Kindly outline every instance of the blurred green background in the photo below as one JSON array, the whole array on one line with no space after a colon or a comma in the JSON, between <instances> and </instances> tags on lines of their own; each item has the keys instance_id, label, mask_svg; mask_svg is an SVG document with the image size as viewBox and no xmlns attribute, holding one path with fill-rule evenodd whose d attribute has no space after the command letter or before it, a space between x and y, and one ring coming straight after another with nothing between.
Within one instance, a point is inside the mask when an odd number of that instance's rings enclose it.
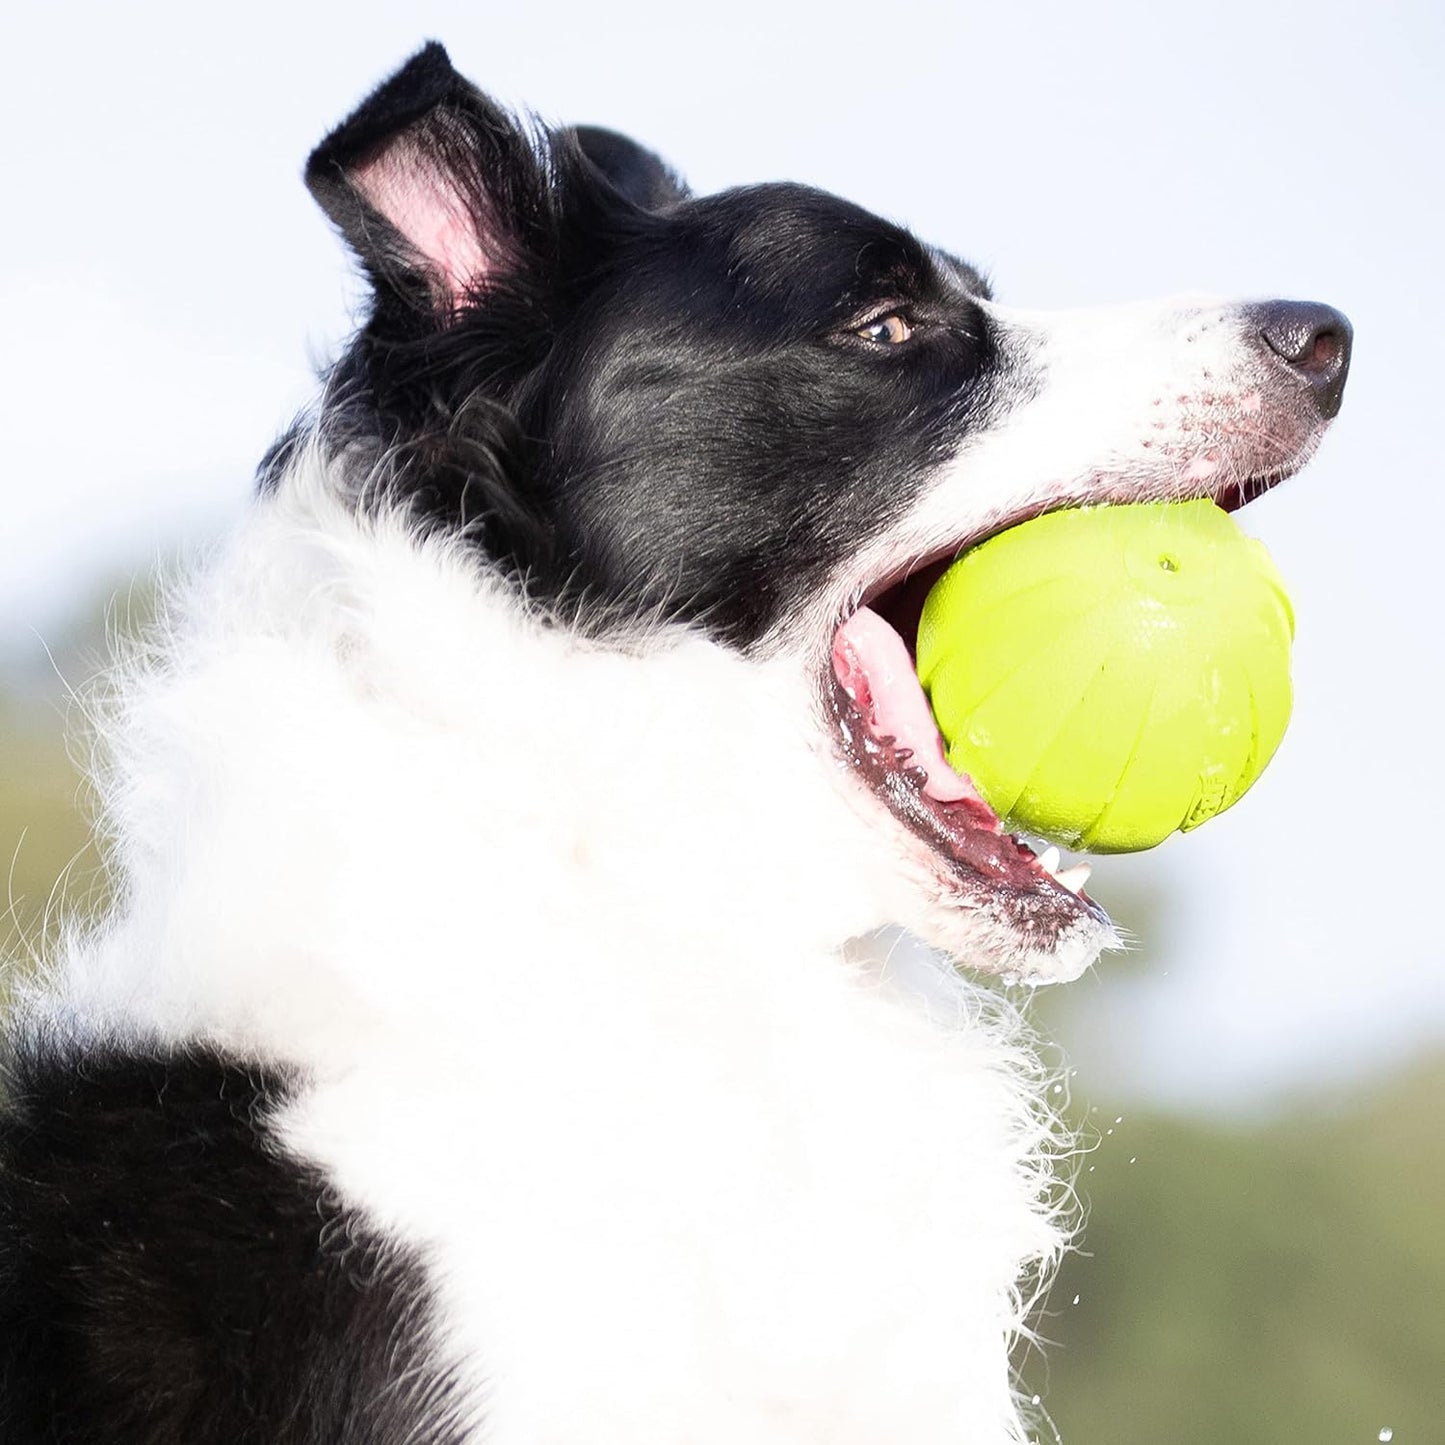
<instances>
[{"instance_id":1,"label":"blurred green background","mask_svg":"<svg viewBox=\"0 0 1445 1445\"><path fill-rule=\"evenodd\" d=\"M0 673L0 838L0 863L5 869L4 911L0 927L0 1008L4 1003L17 975L44 946L46 933L56 928L68 902L80 908L102 884L97 853L89 841L86 822L89 811L79 771L66 751L64 708L50 689L5 687Z\"/></svg>"},{"instance_id":2,"label":"blurred green background","mask_svg":"<svg viewBox=\"0 0 1445 1445\"><path fill-rule=\"evenodd\" d=\"M1385 1430L1398 1445L1445 1441L1445 1229L1445 1147L1439 1122L1445 1062L1437 1058L1345 1092L1326 1089L1251 1120L1152 1114L1101 1099L1083 1070L1071 1077L1069 1111L1086 1144L1077 1162L1079 1192L1091 1215L1080 1249L1065 1265L1038 1326L1048 1348L1020 1354L1025 1390L1041 1398L1040 1445L1226 1445L1380 1441ZM85 789L63 739L65 723L83 721L67 693L93 674L105 651L105 608L99 601L58 637L46 668L0 674L0 854L9 864L8 955L24 957L37 945L60 906L91 907L105 895L96 854L87 841ZM1086 1024L1062 988L1040 995L1036 1013L1061 1050L1087 1053ZM125 610L132 619L145 610L131 596ZM1149 969L1147 953L1124 968ZM1147 937L1149 920L1126 919ZM1147 913L1153 905L1142 895L1133 909Z\"/></svg>"}]
</instances>

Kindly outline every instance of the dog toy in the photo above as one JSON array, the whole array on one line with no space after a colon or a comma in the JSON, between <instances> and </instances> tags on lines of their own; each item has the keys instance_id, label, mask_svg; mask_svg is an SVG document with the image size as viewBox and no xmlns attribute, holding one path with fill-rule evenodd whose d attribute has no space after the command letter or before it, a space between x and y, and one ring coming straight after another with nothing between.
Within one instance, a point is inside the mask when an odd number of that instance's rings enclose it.
<instances>
[{"instance_id":1,"label":"dog toy","mask_svg":"<svg viewBox=\"0 0 1445 1445\"><path fill-rule=\"evenodd\" d=\"M967 552L940 579L927 597L918 634L917 667L954 769L968 775L993 810L1011 825L1067 846L1104 853L1153 847L1176 830L1188 831L1231 806L1256 781L1283 737L1291 707L1289 661L1294 617L1282 583L1266 550L1209 500L1064 510L1015 526Z\"/></svg>"}]
</instances>

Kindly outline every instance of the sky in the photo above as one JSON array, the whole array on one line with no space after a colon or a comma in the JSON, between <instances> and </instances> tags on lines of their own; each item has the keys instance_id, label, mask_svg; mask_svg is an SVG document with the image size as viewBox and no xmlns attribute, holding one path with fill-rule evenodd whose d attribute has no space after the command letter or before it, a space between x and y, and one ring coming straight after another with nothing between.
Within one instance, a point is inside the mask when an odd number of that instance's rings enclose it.
<instances>
[{"instance_id":1,"label":"sky","mask_svg":"<svg viewBox=\"0 0 1445 1445\"><path fill-rule=\"evenodd\" d=\"M805 180L845 194L981 265L1009 305L1070 308L1183 292L1327 300L1356 325L1355 360L1341 417L1309 469L1240 518L1270 546L1296 604L1295 718L1279 756L1249 797L1229 814L1146 855L1102 860L1092 889L1143 942L1077 984L1069 1041L1084 1066L1120 1093L1184 1108L1254 1107L1337 1090L1445 1044L1445 973L1432 828L1441 813L1442 497L1435 348L1442 301L1445 10L1436 3L1011 3L652 6L628 3L437 4L59 5L7 0L0 22L8 73L0 98L0 425L0 665L34 670L77 609L160 554L215 538L245 505L255 460L311 392L313 370L344 338L359 295L344 255L299 183L300 162L319 136L426 37L444 40L457 67L504 100L552 120L604 123L658 147L699 191L768 178Z\"/></svg>"}]
</instances>

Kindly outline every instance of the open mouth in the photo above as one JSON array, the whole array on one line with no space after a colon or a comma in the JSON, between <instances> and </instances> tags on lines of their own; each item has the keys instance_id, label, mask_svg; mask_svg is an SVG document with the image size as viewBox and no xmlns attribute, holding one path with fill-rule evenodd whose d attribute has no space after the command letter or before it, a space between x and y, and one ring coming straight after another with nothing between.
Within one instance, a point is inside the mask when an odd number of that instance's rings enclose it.
<instances>
[{"instance_id":1,"label":"open mouth","mask_svg":"<svg viewBox=\"0 0 1445 1445\"><path fill-rule=\"evenodd\" d=\"M952 767L916 669L915 642L925 599L942 574L964 552L1004 530L1056 508L1037 507L881 580L837 626L832 639L829 700L842 752L856 774L910 832L927 846L944 894L954 908L987 917L994 955L987 965L1035 981L1072 977L1092 960L1083 940L1093 939L1093 955L1115 940L1106 912L1084 891L1091 865L1082 862L1066 867L1056 846L1036 846L1010 831L969 778ZM1283 470L1218 487L1210 498L1226 511L1235 511L1283 479ZM1147 500L1117 495L1107 485L1092 489L1094 502ZM1062 499L1059 507L1084 503L1082 499Z\"/></svg>"}]
</instances>

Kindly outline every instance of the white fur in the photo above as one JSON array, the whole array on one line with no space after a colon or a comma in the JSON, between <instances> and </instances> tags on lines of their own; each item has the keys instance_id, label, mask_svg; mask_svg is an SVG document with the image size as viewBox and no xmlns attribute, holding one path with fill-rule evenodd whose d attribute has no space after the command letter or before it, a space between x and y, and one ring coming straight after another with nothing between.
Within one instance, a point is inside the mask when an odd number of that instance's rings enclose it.
<instances>
[{"instance_id":1,"label":"white fur","mask_svg":"<svg viewBox=\"0 0 1445 1445\"><path fill-rule=\"evenodd\" d=\"M398 520L358 521L308 459L174 608L156 659L124 680L107 724L109 801L122 901L115 923L70 948L43 1006L73 1027L205 1040L307 1069L311 1086L276 1126L288 1150L317 1163L376 1225L426 1251L442 1302L442 1345L471 1387L476 1439L498 1445L949 1442L997 1445L1023 1440L1007 1353L1024 1323L1029 1288L1060 1250L1050 1126L1008 1010L931 957L844 947L895 916L914 883L883 813L841 769L816 715L816 677L793 656L749 662L695 635L639 633L631 649L600 648L531 618L457 548L416 540Z\"/></svg>"},{"instance_id":2,"label":"white fur","mask_svg":"<svg viewBox=\"0 0 1445 1445\"><path fill-rule=\"evenodd\" d=\"M1016 1019L934 956L849 944L893 919L996 967L1013 963L1000 924L940 893L936 860L857 781L832 747L818 689L832 622L866 582L1042 503L1197 493L1214 474L1246 476L1313 445L1277 405L1261 430L1257 348L1225 309L1176 304L1054 320L991 309L1024 386L1008 412L947 462L923 501L757 662L680 631L638 631L626 647L594 645L532 616L457 546L418 540L398 518L358 520L314 456L304 460L175 608L154 659L123 680L109 715L107 791L122 904L113 923L71 945L39 1007L77 1029L201 1039L306 1070L310 1085L275 1126L286 1149L319 1165L372 1224L425 1251L441 1301L440 1344L467 1383L474 1439L493 1445L1013 1444L1024 1439L1007 1356L1061 1242L1053 1130ZM1109 937L1097 923L1022 965L1039 976L1072 977Z\"/></svg>"}]
</instances>

